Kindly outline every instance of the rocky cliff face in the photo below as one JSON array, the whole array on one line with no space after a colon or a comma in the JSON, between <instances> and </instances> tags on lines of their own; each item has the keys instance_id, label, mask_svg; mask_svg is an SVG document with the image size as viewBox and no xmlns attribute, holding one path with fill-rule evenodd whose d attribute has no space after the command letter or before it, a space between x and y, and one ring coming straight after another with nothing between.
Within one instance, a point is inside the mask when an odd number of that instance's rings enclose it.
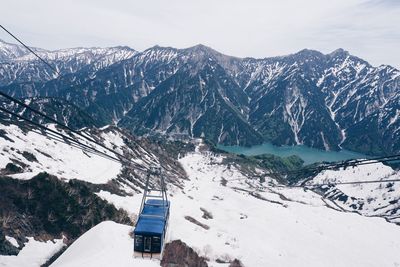
<instances>
[{"instance_id":1,"label":"rocky cliff face","mask_svg":"<svg viewBox=\"0 0 400 267\"><path fill-rule=\"evenodd\" d=\"M400 71L389 66L373 67L367 62L350 54L341 48L327 55L308 49L288 56L260 59L246 58L242 59L224 55L208 47L200 45L185 49L155 46L142 52L137 52L124 47L104 49L76 49L47 52L46 56L63 74L57 78L50 70L19 50L18 46L0 50L7 62L0 64L0 73L3 77L1 90L19 97L57 97L70 102L91 116L100 125L114 123L127 128L137 134L167 134L172 136L203 137L215 143L230 145L251 145L269 141L279 145L304 144L313 147L329 150L345 148L371 154L395 153L399 151ZM34 71L27 72L33 65ZM21 64L25 66L16 68Z\"/></svg>"}]
</instances>

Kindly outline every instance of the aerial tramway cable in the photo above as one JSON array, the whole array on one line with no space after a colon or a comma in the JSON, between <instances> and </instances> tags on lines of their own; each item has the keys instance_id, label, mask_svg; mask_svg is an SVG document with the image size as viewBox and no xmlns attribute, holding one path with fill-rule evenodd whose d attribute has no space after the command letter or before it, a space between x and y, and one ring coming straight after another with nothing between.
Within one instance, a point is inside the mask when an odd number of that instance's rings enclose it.
<instances>
[{"instance_id":1,"label":"aerial tramway cable","mask_svg":"<svg viewBox=\"0 0 400 267\"><path fill-rule=\"evenodd\" d=\"M399 179L395 179L379 180L371 180L355 181L351 181L345 182L347 181L341 182L326 182L322 183L310 184L305 183L301 185L297 185L289 186L290 187L302 187L300 188L309 187L314 187L329 186L344 185L363 184L383 183L389 183L396 182L400 182L400 177Z\"/></svg>"},{"instance_id":2,"label":"aerial tramway cable","mask_svg":"<svg viewBox=\"0 0 400 267\"><path fill-rule=\"evenodd\" d=\"M68 126L54 119L42 112L37 110L17 99L5 93L0 91L0 96L2 96L11 101L21 106L34 113L43 117L51 122L56 124L61 127L71 132L76 134L89 141L121 157L124 158L124 156L114 150L113 150L98 142L92 138L85 135L82 132L75 130Z\"/></svg>"},{"instance_id":3,"label":"aerial tramway cable","mask_svg":"<svg viewBox=\"0 0 400 267\"><path fill-rule=\"evenodd\" d=\"M98 150L88 145L84 144L73 137L66 136L39 123L35 122L20 115L16 113L1 107L0 110L11 115L23 120L44 130L46 130L54 134L59 135L64 138L72 142L76 142L81 146L88 150L94 150L99 153L104 157L108 157L112 160L127 164L135 164L136 168L144 170L142 166L138 165L130 159L118 152L109 148L102 144L98 142L94 139L85 135L82 132L74 130L67 126L50 117L42 112L38 111L22 102L0 91L0 96L6 95L8 99L18 104L22 103L21 104L32 112L44 117L59 126L75 134L80 136L90 142L112 153L118 157L113 157L106 153Z\"/></svg>"},{"instance_id":4,"label":"aerial tramway cable","mask_svg":"<svg viewBox=\"0 0 400 267\"><path fill-rule=\"evenodd\" d=\"M99 156L108 159L110 158L106 157L98 152L94 151L93 149L89 149L79 145L74 142L67 142L64 138L40 128L41 129L38 129L24 125L22 121L18 120L14 120L10 118L7 122L18 126L18 127L27 131L31 131L39 135L45 136L47 138L67 145L81 150L85 153L87 153Z\"/></svg>"},{"instance_id":5,"label":"aerial tramway cable","mask_svg":"<svg viewBox=\"0 0 400 267\"><path fill-rule=\"evenodd\" d=\"M87 150L87 152L92 151L96 152L99 155L114 161L122 163L123 162L119 159L115 157L109 155L95 148L85 144L79 141L78 140L63 134L38 123L24 117L18 114L8 110L2 107L0 107L0 111L1 111L15 117L43 130L47 131L60 137L66 140L67 140L83 149Z\"/></svg>"}]
</instances>

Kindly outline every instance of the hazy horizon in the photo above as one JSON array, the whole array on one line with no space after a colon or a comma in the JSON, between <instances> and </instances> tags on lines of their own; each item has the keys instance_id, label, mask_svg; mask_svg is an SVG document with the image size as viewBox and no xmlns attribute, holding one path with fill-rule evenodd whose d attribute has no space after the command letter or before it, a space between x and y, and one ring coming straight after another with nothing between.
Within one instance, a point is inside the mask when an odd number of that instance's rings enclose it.
<instances>
[{"instance_id":1,"label":"hazy horizon","mask_svg":"<svg viewBox=\"0 0 400 267\"><path fill-rule=\"evenodd\" d=\"M337 49L342 48L376 66L384 64L400 69L400 55L397 51L400 40L400 1L392 0L338 0L331 2L312 0L303 1L287 0L282 1L264 0L241 1L233 0L221 0L217 2L209 0L195 1L172 0L167 2L159 0L148 2L121 0L111 2L90 0L84 1L73 0L56 4L49 0L30 1L26 0L17 1L5 0L1 12L2 24L31 46L52 50L75 47L87 47L128 46L139 51L158 45L165 47L185 48L200 44L208 46L224 54L242 58L247 57L260 58L282 56L295 53L304 49L316 50L327 54ZM0 30L0 38L7 42L16 43L4 32Z\"/></svg>"}]
</instances>

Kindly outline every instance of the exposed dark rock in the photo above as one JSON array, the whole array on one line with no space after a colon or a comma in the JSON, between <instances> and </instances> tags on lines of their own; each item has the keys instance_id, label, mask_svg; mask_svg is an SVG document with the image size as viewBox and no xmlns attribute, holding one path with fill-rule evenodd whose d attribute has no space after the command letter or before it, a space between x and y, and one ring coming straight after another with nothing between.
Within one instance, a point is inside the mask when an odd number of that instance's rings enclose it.
<instances>
[{"instance_id":1,"label":"exposed dark rock","mask_svg":"<svg viewBox=\"0 0 400 267\"><path fill-rule=\"evenodd\" d=\"M23 162L15 159L10 159L12 162L13 163L16 165L17 165L24 169L28 168L29 166Z\"/></svg>"},{"instance_id":2,"label":"exposed dark rock","mask_svg":"<svg viewBox=\"0 0 400 267\"><path fill-rule=\"evenodd\" d=\"M207 225L202 223L190 216L185 216L184 218L190 222L191 222L203 228L204 229L208 230L211 228Z\"/></svg>"},{"instance_id":3,"label":"exposed dark rock","mask_svg":"<svg viewBox=\"0 0 400 267\"><path fill-rule=\"evenodd\" d=\"M15 141L11 139L7 136L7 135L6 131L2 129L0 129L0 137L3 138L8 141L13 142Z\"/></svg>"},{"instance_id":4,"label":"exposed dark rock","mask_svg":"<svg viewBox=\"0 0 400 267\"><path fill-rule=\"evenodd\" d=\"M200 208L200 209L203 213L202 219L203 218L208 220L209 219L213 219L213 217L212 213L203 208Z\"/></svg>"},{"instance_id":5,"label":"exposed dark rock","mask_svg":"<svg viewBox=\"0 0 400 267\"><path fill-rule=\"evenodd\" d=\"M235 259L230 263L229 267L244 267L244 266L240 260L236 259Z\"/></svg>"},{"instance_id":6,"label":"exposed dark rock","mask_svg":"<svg viewBox=\"0 0 400 267\"><path fill-rule=\"evenodd\" d=\"M4 170L4 174L12 174L19 173L23 172L23 169L20 167L12 163L8 163L5 168Z\"/></svg>"},{"instance_id":7,"label":"exposed dark rock","mask_svg":"<svg viewBox=\"0 0 400 267\"><path fill-rule=\"evenodd\" d=\"M22 154L22 156L28 160L28 161L33 162L38 162L37 158L36 157L36 156L29 152L25 151Z\"/></svg>"},{"instance_id":8,"label":"exposed dark rock","mask_svg":"<svg viewBox=\"0 0 400 267\"><path fill-rule=\"evenodd\" d=\"M161 262L161 266L164 267L207 267L208 265L205 258L200 256L190 247L180 240L175 240L165 245L163 256Z\"/></svg>"}]
</instances>

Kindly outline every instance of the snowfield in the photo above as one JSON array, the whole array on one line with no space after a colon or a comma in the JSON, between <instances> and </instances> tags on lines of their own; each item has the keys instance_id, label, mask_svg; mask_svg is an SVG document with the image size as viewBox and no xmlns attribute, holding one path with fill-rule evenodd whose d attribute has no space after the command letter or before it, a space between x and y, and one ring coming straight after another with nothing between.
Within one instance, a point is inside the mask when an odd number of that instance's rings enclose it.
<instances>
[{"instance_id":1,"label":"snowfield","mask_svg":"<svg viewBox=\"0 0 400 267\"><path fill-rule=\"evenodd\" d=\"M257 182L249 182L237 169L220 164L222 158L208 153L197 152L188 155L180 160L190 179L186 181L184 189L170 188L171 210L169 233L169 240L180 239L196 250L201 255L209 258L209 266L225 266L216 262L217 259L228 261L236 258L241 260L245 266L355 266L365 267L400 266L400 227L381 218L365 217L355 213L340 212L327 206L320 196L308 190L281 187L271 188L261 185ZM93 266L109 266L109 260L114 259L123 266L132 266L132 241L127 234L132 228L109 223L107 227L97 227L87 233L80 238L74 244L80 244L85 240L93 247L103 243L108 252L98 253L96 249L88 248L89 252L85 251L84 247L71 246L53 266ZM139 210L141 195L125 198L102 191L98 195L134 214ZM184 216L189 216L201 223L203 227L188 221ZM118 232L110 240L106 242L102 239L114 231ZM204 219L202 209L212 214L213 219ZM92 262L97 254L101 260L104 256L111 258ZM112 243L121 248L113 254L116 248L109 248ZM220 183L222 179L228 180L226 187ZM149 264L156 264L150 260ZM210 228L205 230L204 225Z\"/></svg>"},{"instance_id":2,"label":"snowfield","mask_svg":"<svg viewBox=\"0 0 400 267\"><path fill-rule=\"evenodd\" d=\"M129 236L132 230L131 226L124 225L109 221L105 221L92 228L73 243L51 266L54 267L74 267L83 266L88 267L111 266L127 266L154 267L159 266L159 261L146 260L142 259L137 259L133 257L133 239Z\"/></svg>"},{"instance_id":3,"label":"snowfield","mask_svg":"<svg viewBox=\"0 0 400 267\"><path fill-rule=\"evenodd\" d=\"M117 177L121 169L121 164L93 154L87 154L80 149L66 144L59 141L49 139L33 131L23 132L20 127L13 125L7 126L0 124L0 130L4 130L7 136L11 137L13 141L1 138L0 164L0 168L4 168L12 159L23 163L29 165L28 169L22 173L11 175L13 177L19 179L29 179L39 173L44 171L64 179L78 179L97 184L106 183L110 180ZM27 152L35 155L37 161L29 160L23 156L23 152ZM80 138L80 141L92 146L94 145L85 141ZM56 130L51 124L49 128ZM102 151L105 149L96 148Z\"/></svg>"},{"instance_id":4,"label":"snowfield","mask_svg":"<svg viewBox=\"0 0 400 267\"><path fill-rule=\"evenodd\" d=\"M64 244L62 239L57 239L52 241L42 242L38 241L31 237L28 237L28 241L20 252L17 256L8 256L0 255L0 266L5 267L25 267L40 266L45 263L52 256L56 253L62 248L63 248ZM17 246L16 242L12 245Z\"/></svg>"},{"instance_id":5,"label":"snowfield","mask_svg":"<svg viewBox=\"0 0 400 267\"><path fill-rule=\"evenodd\" d=\"M380 218L368 218L352 213L343 213L326 207L322 203L304 204L297 202L297 194L301 194L299 200L304 198L300 190L292 189L279 190L284 196L287 191L293 201L271 199L268 192L259 192L266 199L260 199L238 190L232 190L232 186L244 189L255 188L244 180L229 181L226 187L221 185L221 176L228 180L242 178L235 171L229 170L223 165L209 164L213 157L196 153L180 159L191 180L185 185L185 193L179 192L172 198L171 231L171 239L180 239L197 249L212 260L225 257L238 258L247 266L386 266L400 266L400 227L389 223ZM187 221L182 217L188 214L211 228L207 231ZM206 220L202 218L201 206L213 214L214 219ZM315 194L308 191L309 199L316 198ZM267 191L261 188L260 191Z\"/></svg>"},{"instance_id":6,"label":"snowfield","mask_svg":"<svg viewBox=\"0 0 400 267\"><path fill-rule=\"evenodd\" d=\"M400 223L400 183L385 182L385 180L396 179L400 179L400 172L394 170L388 166L380 164L365 165L338 171L325 171L314 178L312 183L328 183L346 181L383 181L379 183L353 184L337 185L330 188L326 186L327 190L324 197L333 201L336 208L349 211L355 211L366 216L383 216L390 221L396 223Z\"/></svg>"}]
</instances>

